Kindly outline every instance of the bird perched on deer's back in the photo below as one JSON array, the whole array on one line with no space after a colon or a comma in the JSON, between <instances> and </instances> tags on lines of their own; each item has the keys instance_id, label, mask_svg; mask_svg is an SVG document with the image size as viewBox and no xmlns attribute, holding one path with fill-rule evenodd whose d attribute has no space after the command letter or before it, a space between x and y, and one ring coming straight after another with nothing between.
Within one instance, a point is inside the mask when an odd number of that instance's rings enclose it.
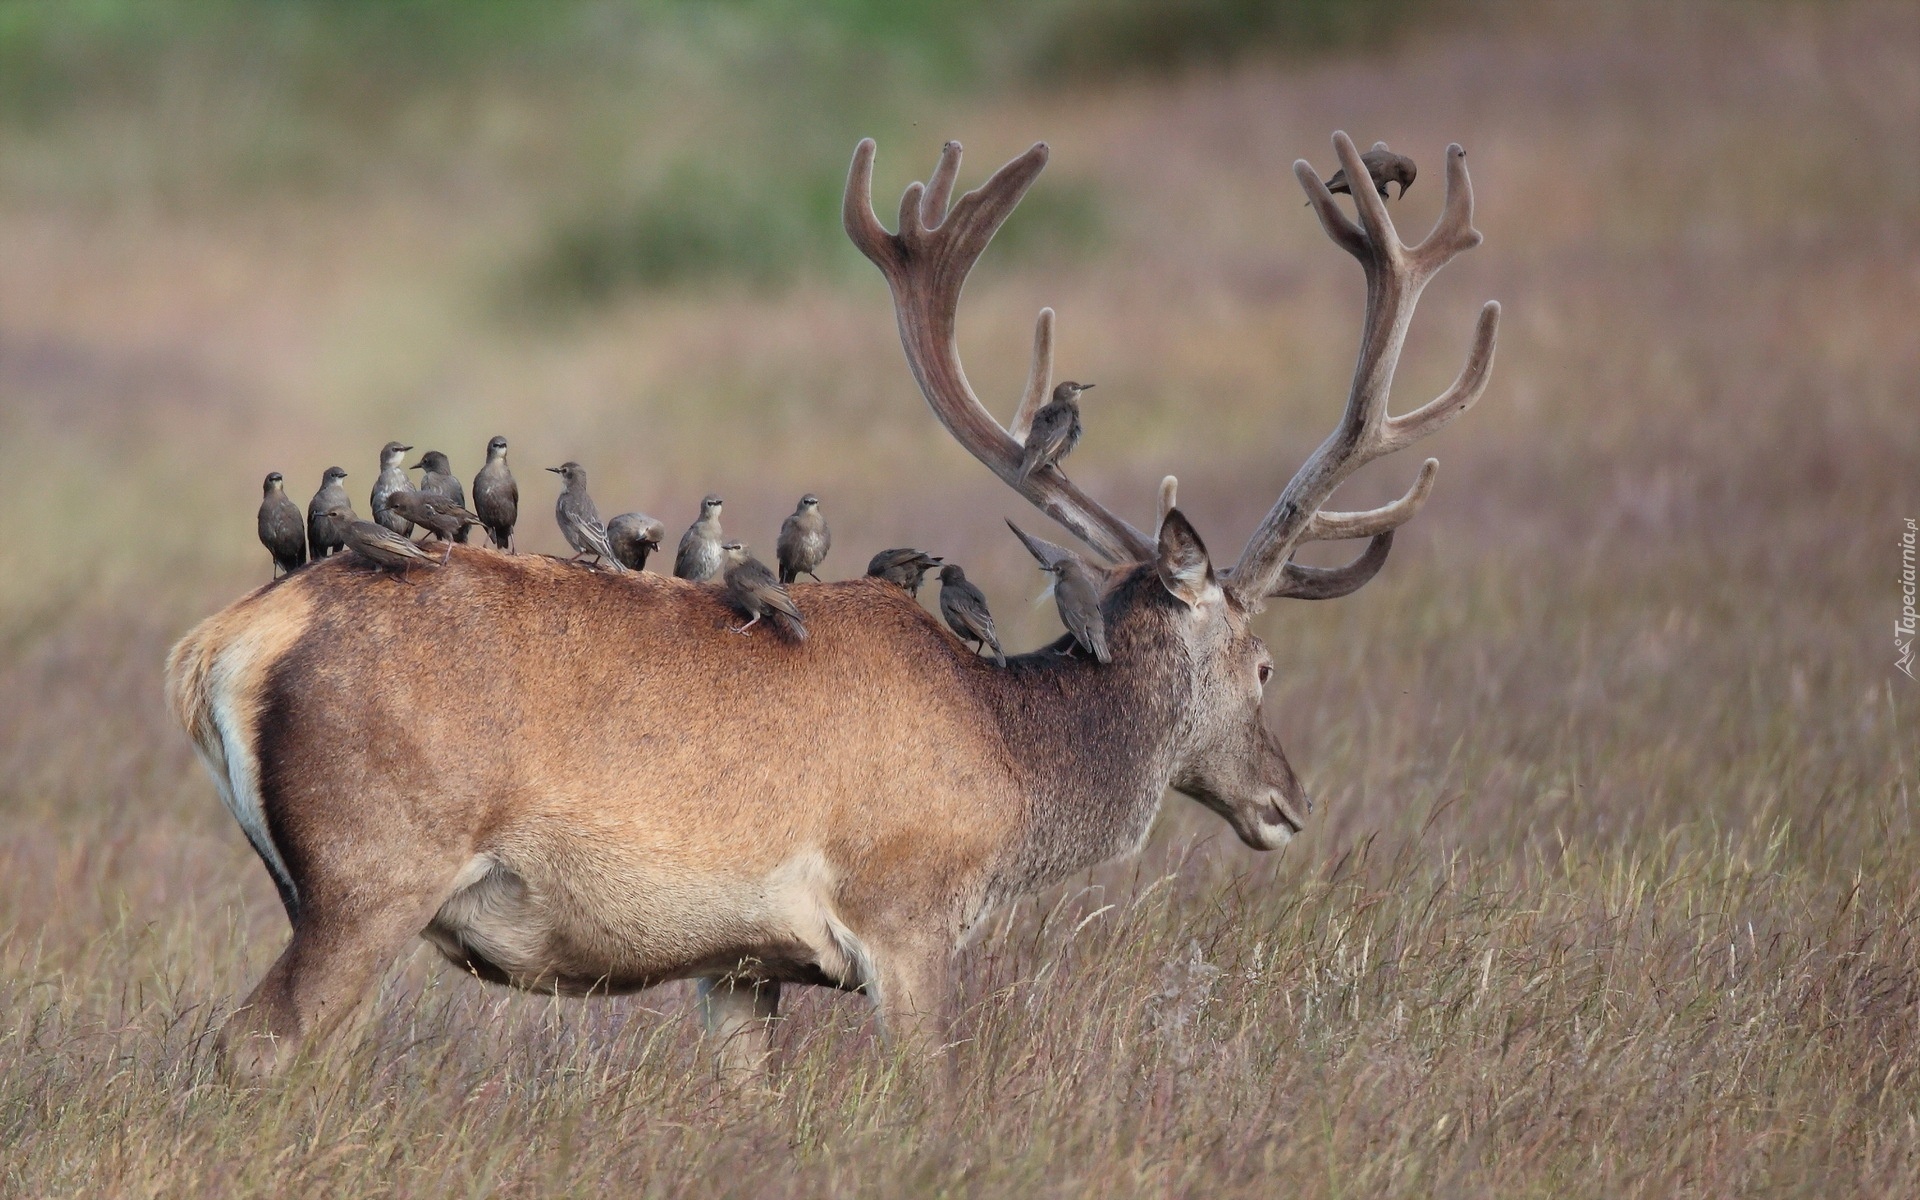
<instances>
[{"instance_id":1,"label":"bird perched on deer's back","mask_svg":"<svg viewBox=\"0 0 1920 1200\"><path fill-rule=\"evenodd\" d=\"M1376 142L1371 149L1361 155L1361 161L1368 171L1374 188L1383 199L1389 196L1387 184L1399 183L1399 197L1403 198L1406 191L1416 179L1417 167L1411 158L1390 151L1385 142ZM1324 182L1329 192L1337 194L1351 194L1351 184L1343 166Z\"/></svg>"},{"instance_id":2,"label":"bird perched on deer's back","mask_svg":"<svg viewBox=\"0 0 1920 1200\"><path fill-rule=\"evenodd\" d=\"M409 445L394 441L386 444L379 453L380 469L370 495L370 508L374 521L402 536L410 534L412 530L411 524L403 517L388 511L388 497L395 492L412 488L411 481L402 465L405 452L413 448Z\"/></svg>"},{"instance_id":3,"label":"bird perched on deer's back","mask_svg":"<svg viewBox=\"0 0 1920 1200\"><path fill-rule=\"evenodd\" d=\"M742 626L730 627L733 632L745 634L769 612L776 613L794 640L805 641L807 634L799 609L771 570L747 553L745 546L737 541L722 544L726 564L723 577L729 602L749 618Z\"/></svg>"},{"instance_id":4,"label":"bird perched on deer's back","mask_svg":"<svg viewBox=\"0 0 1920 1200\"><path fill-rule=\"evenodd\" d=\"M963 569L955 563L942 566L940 574L941 586L940 607L943 618L958 637L978 648L988 645L992 648L997 665L1005 667L1005 659L984 594L965 577Z\"/></svg>"},{"instance_id":5,"label":"bird perched on deer's back","mask_svg":"<svg viewBox=\"0 0 1920 1200\"><path fill-rule=\"evenodd\" d=\"M678 545L674 573L677 577L697 582L702 582L718 577L727 566L727 553L724 546L720 517L724 501L717 495L710 494L703 498L700 516L684 533Z\"/></svg>"},{"instance_id":6,"label":"bird perched on deer's back","mask_svg":"<svg viewBox=\"0 0 1920 1200\"><path fill-rule=\"evenodd\" d=\"M927 572L940 566L943 560L914 548L894 548L879 552L871 559L866 572L868 576L886 580L916 596Z\"/></svg>"},{"instance_id":7,"label":"bird perched on deer's back","mask_svg":"<svg viewBox=\"0 0 1920 1200\"><path fill-rule=\"evenodd\" d=\"M1056 464L1073 450L1081 438L1083 430L1078 400L1081 394L1095 386L1066 380L1055 388L1051 399L1036 412L1023 448L1021 476L1024 480L1043 467Z\"/></svg>"},{"instance_id":8,"label":"bird perched on deer's back","mask_svg":"<svg viewBox=\"0 0 1920 1200\"><path fill-rule=\"evenodd\" d=\"M333 531L354 554L385 570L401 572L402 577L410 566L417 562L438 566L441 561L423 550L412 540L374 522L354 519L350 513L330 512L322 515Z\"/></svg>"},{"instance_id":9,"label":"bird perched on deer's back","mask_svg":"<svg viewBox=\"0 0 1920 1200\"><path fill-rule=\"evenodd\" d=\"M1009 520L1008 524L1040 565L1041 569L1054 575L1053 593L1062 622L1077 643L1090 651L1102 665L1111 661L1106 640L1101 602L1104 591L1104 580L1073 551L1031 537Z\"/></svg>"},{"instance_id":10,"label":"bird perched on deer's back","mask_svg":"<svg viewBox=\"0 0 1920 1200\"><path fill-rule=\"evenodd\" d=\"M643 571L648 557L659 549L665 534L663 523L642 513L632 512L617 516L607 523L608 540L614 556L621 564L635 571Z\"/></svg>"},{"instance_id":11,"label":"bird perched on deer's back","mask_svg":"<svg viewBox=\"0 0 1920 1200\"><path fill-rule=\"evenodd\" d=\"M576 552L569 561L577 561L586 555L594 555L598 563L608 565L619 574L626 569L614 555L608 540L606 528L588 491L586 470L580 463L569 461L561 466L547 469L562 476L566 484L556 502L556 519L563 536Z\"/></svg>"},{"instance_id":12,"label":"bird perched on deer's back","mask_svg":"<svg viewBox=\"0 0 1920 1200\"><path fill-rule=\"evenodd\" d=\"M450 558L452 546L465 531L481 523L476 515L445 496L413 489L393 492L388 498L389 510L428 531L431 536L447 544L446 554L442 558L443 562Z\"/></svg>"},{"instance_id":13,"label":"bird perched on deer's back","mask_svg":"<svg viewBox=\"0 0 1920 1200\"><path fill-rule=\"evenodd\" d=\"M473 483L474 510L484 524L497 548L513 552L513 530L517 520L518 487L507 463L508 440L503 436L495 436L488 443L485 463L475 477Z\"/></svg>"},{"instance_id":14,"label":"bird perched on deer's back","mask_svg":"<svg viewBox=\"0 0 1920 1200\"><path fill-rule=\"evenodd\" d=\"M328 523L320 519L327 512L342 512L352 516L351 502L342 484L348 473L342 468L333 465L323 473L321 485L310 501L307 512L307 528L312 558L318 560L345 548Z\"/></svg>"},{"instance_id":15,"label":"bird perched on deer's back","mask_svg":"<svg viewBox=\"0 0 1920 1200\"><path fill-rule=\"evenodd\" d=\"M283 475L276 471L268 474L263 481L263 499L257 514L257 527L260 540L273 558L276 578L280 573L289 573L307 562L306 525L297 506L285 493Z\"/></svg>"},{"instance_id":16,"label":"bird perched on deer's back","mask_svg":"<svg viewBox=\"0 0 1920 1200\"><path fill-rule=\"evenodd\" d=\"M449 459L442 451L430 450L425 453L415 467L424 470L417 490L425 494L443 497L462 509L466 508L466 498L461 482L452 472ZM455 536L455 540L465 544L470 526L463 526Z\"/></svg>"},{"instance_id":17,"label":"bird perched on deer's back","mask_svg":"<svg viewBox=\"0 0 1920 1200\"><path fill-rule=\"evenodd\" d=\"M780 581L783 585L793 583L802 572L819 581L816 569L829 553L832 535L820 510L818 497L810 493L801 497L794 512L783 521L777 541L777 555Z\"/></svg>"}]
</instances>

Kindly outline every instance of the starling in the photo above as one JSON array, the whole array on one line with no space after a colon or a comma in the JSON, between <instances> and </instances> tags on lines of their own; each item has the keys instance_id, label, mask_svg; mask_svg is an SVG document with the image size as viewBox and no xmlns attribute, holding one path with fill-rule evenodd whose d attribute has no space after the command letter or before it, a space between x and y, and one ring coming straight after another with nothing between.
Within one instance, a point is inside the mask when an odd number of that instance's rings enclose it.
<instances>
[{"instance_id":1,"label":"starling","mask_svg":"<svg viewBox=\"0 0 1920 1200\"><path fill-rule=\"evenodd\" d=\"M587 471L578 462L569 461L561 466L547 469L562 476L566 485L556 502L556 519L567 542L576 552L570 561L576 561L589 554L595 556L597 563L611 566L616 572L624 573L625 568L614 555L608 540L608 533L588 492Z\"/></svg>"},{"instance_id":2,"label":"starling","mask_svg":"<svg viewBox=\"0 0 1920 1200\"><path fill-rule=\"evenodd\" d=\"M636 571L643 571L648 557L658 550L666 532L663 523L643 513L633 512L617 516L607 523L607 536L614 558L623 565Z\"/></svg>"},{"instance_id":3,"label":"starling","mask_svg":"<svg viewBox=\"0 0 1920 1200\"><path fill-rule=\"evenodd\" d=\"M738 542L727 542L721 547L726 563L724 580L729 601L750 619L743 625L731 628L733 632L744 634L770 610L780 616L795 640L805 641L807 634L798 609L786 590L767 567L747 553L745 546Z\"/></svg>"},{"instance_id":4,"label":"starling","mask_svg":"<svg viewBox=\"0 0 1920 1200\"><path fill-rule=\"evenodd\" d=\"M1062 621L1077 643L1091 652L1102 665L1111 661L1106 641L1103 613L1101 607L1102 583L1095 571L1072 551L1032 537L1010 521L1009 525L1039 563L1042 570L1055 575L1053 593Z\"/></svg>"},{"instance_id":5,"label":"starling","mask_svg":"<svg viewBox=\"0 0 1920 1200\"><path fill-rule=\"evenodd\" d=\"M1400 184L1399 197L1403 198L1405 192L1415 180L1418 168L1410 158L1390 151L1385 142L1376 142L1370 150L1361 155L1361 161L1368 171L1375 189L1383 199L1388 198L1387 184L1391 182ZM1324 183L1330 193L1351 194L1351 188L1344 166Z\"/></svg>"},{"instance_id":6,"label":"starling","mask_svg":"<svg viewBox=\"0 0 1920 1200\"><path fill-rule=\"evenodd\" d=\"M467 504L461 481L452 472L450 462L444 453L430 449L414 467L423 470L423 476L417 490L428 495L437 495L449 500L463 510ZM467 541L469 526L463 526L455 536L455 540L463 544Z\"/></svg>"},{"instance_id":7,"label":"starling","mask_svg":"<svg viewBox=\"0 0 1920 1200\"><path fill-rule=\"evenodd\" d=\"M1096 385L1065 381L1055 388L1051 399L1036 412L1024 445L1021 472L1022 480L1044 466L1056 464L1075 448L1083 433L1078 397Z\"/></svg>"},{"instance_id":8,"label":"starling","mask_svg":"<svg viewBox=\"0 0 1920 1200\"><path fill-rule=\"evenodd\" d=\"M413 447L397 442L388 442L380 452L380 470L370 496L370 507L374 521L403 536L412 533L412 525L403 517L389 512L388 497L395 492L412 488L411 481L402 465L404 453Z\"/></svg>"},{"instance_id":9,"label":"starling","mask_svg":"<svg viewBox=\"0 0 1920 1200\"><path fill-rule=\"evenodd\" d=\"M507 438L496 436L488 442L486 462L473 480L474 511L481 519L497 548L513 552L512 532L517 519L518 488L507 464Z\"/></svg>"},{"instance_id":10,"label":"starling","mask_svg":"<svg viewBox=\"0 0 1920 1200\"><path fill-rule=\"evenodd\" d=\"M915 597L926 573L941 565L942 559L912 548L896 548L881 551L870 560L866 574L870 577L880 578L899 586Z\"/></svg>"},{"instance_id":11,"label":"starling","mask_svg":"<svg viewBox=\"0 0 1920 1200\"><path fill-rule=\"evenodd\" d=\"M726 554L723 548L720 518L723 502L720 496L709 494L702 500L701 515L684 533L678 547L674 572L677 577L698 582L708 581L720 575L726 566Z\"/></svg>"},{"instance_id":12,"label":"starling","mask_svg":"<svg viewBox=\"0 0 1920 1200\"><path fill-rule=\"evenodd\" d=\"M439 566L439 561L410 539L374 522L355 520L350 513L336 512L326 513L323 518L349 549L380 568L404 574L414 562L423 562Z\"/></svg>"},{"instance_id":13,"label":"starling","mask_svg":"<svg viewBox=\"0 0 1920 1200\"><path fill-rule=\"evenodd\" d=\"M967 580L961 567L955 564L942 566L940 574L941 585L940 608L943 617L957 636L979 648L991 645L997 665L1005 667L1005 660L984 595L978 587Z\"/></svg>"},{"instance_id":14,"label":"starling","mask_svg":"<svg viewBox=\"0 0 1920 1200\"><path fill-rule=\"evenodd\" d=\"M810 493L801 497L795 510L782 524L777 543L780 582L784 585L793 583L800 574L806 574L819 581L816 569L828 554L831 543L830 529L820 511L818 497Z\"/></svg>"},{"instance_id":15,"label":"starling","mask_svg":"<svg viewBox=\"0 0 1920 1200\"><path fill-rule=\"evenodd\" d=\"M263 485L263 499L258 511L258 533L261 543L269 550L275 565L275 577L284 572L289 573L307 562L307 542L305 525L298 507L285 493L282 473L275 471L265 477Z\"/></svg>"},{"instance_id":16,"label":"starling","mask_svg":"<svg viewBox=\"0 0 1920 1200\"><path fill-rule=\"evenodd\" d=\"M442 562L450 557L452 544L468 529L481 524L478 517L460 505L442 495L414 489L407 489L390 494L388 498L389 511L395 513L425 530L433 537L448 544Z\"/></svg>"},{"instance_id":17,"label":"starling","mask_svg":"<svg viewBox=\"0 0 1920 1200\"><path fill-rule=\"evenodd\" d=\"M341 483L349 474L342 468L335 466L324 471L321 485L311 500L307 512L307 527L312 557L317 560L345 548L338 536L322 518L325 513L338 512L353 516L350 500Z\"/></svg>"}]
</instances>

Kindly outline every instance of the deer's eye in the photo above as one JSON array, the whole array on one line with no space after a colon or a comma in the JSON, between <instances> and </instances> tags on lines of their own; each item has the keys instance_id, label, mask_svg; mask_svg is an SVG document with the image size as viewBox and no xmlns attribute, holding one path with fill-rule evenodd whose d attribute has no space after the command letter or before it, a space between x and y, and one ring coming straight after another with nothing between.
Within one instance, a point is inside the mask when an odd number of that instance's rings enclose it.
<instances>
[{"instance_id":1,"label":"deer's eye","mask_svg":"<svg viewBox=\"0 0 1920 1200\"><path fill-rule=\"evenodd\" d=\"M1273 669L1271 663L1261 663L1257 669L1258 680L1261 686L1265 686L1270 678Z\"/></svg>"}]
</instances>

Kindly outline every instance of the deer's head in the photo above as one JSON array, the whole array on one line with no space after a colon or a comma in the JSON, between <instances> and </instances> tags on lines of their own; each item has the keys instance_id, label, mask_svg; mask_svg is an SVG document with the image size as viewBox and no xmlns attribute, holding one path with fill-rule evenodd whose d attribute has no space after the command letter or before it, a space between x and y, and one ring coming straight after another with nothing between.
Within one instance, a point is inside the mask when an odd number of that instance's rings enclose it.
<instances>
[{"instance_id":1,"label":"deer's head","mask_svg":"<svg viewBox=\"0 0 1920 1200\"><path fill-rule=\"evenodd\" d=\"M1385 562L1395 529L1416 514L1430 492L1438 463L1426 459L1408 493L1388 505L1362 512L1323 511L1334 490L1361 466L1440 429L1479 399L1489 378L1500 306L1484 305L1464 370L1445 394L1400 417L1388 415L1388 391L1414 307L1425 284L1454 256L1482 240L1472 225L1472 194L1461 146L1447 147L1445 209L1431 233L1416 247L1402 244L1377 191L1354 188L1357 223L1341 209L1309 163L1298 160L1294 171L1329 238L1361 262L1368 298L1358 361L1341 422L1286 485L1232 567L1217 570L1192 524L1176 509L1177 483L1171 476L1161 483L1156 534L1151 538L1090 497L1054 465L1023 475L1022 444L1051 389L1054 312L1040 310L1027 386L1009 425L1003 428L971 391L955 341L959 296L971 267L1044 167L1049 150L1038 143L950 205L961 157L960 143L948 142L928 183L910 183L901 199L897 234L883 228L870 205L874 144L869 138L856 147L843 206L846 232L888 280L909 365L935 415L964 447L1011 487L1106 560L1118 583L1108 602L1116 617L1115 665L1128 651L1126 630L1150 630L1153 652L1182 654L1186 693L1174 746L1172 786L1221 814L1250 847L1276 849L1297 832L1311 808L1304 789L1262 719L1261 698L1273 664L1250 619L1272 598L1324 599L1344 596L1369 581ZM1307 541L1370 538L1366 551L1342 567L1312 568L1291 561L1296 548ZM1369 178L1359 153L1345 133L1334 134L1334 148L1349 179Z\"/></svg>"}]
</instances>

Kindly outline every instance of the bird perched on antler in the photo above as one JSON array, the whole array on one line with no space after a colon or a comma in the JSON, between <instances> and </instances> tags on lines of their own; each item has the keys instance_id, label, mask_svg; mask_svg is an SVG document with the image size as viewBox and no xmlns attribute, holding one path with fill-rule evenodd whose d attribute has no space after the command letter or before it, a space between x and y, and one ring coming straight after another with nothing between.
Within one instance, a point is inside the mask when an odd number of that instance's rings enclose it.
<instances>
[{"instance_id":1,"label":"bird perched on antler","mask_svg":"<svg viewBox=\"0 0 1920 1200\"><path fill-rule=\"evenodd\" d=\"M648 557L660 547L665 534L663 523L640 512L630 512L615 517L607 523L607 536L614 556L623 566L636 571L643 571Z\"/></svg>"},{"instance_id":2,"label":"bird perched on antler","mask_svg":"<svg viewBox=\"0 0 1920 1200\"><path fill-rule=\"evenodd\" d=\"M976 648L991 646L997 665L1005 667L1005 659L984 594L979 588L966 579L963 569L955 563L942 566L940 574L941 585L940 608L943 618L956 635Z\"/></svg>"},{"instance_id":3,"label":"bird perched on antler","mask_svg":"<svg viewBox=\"0 0 1920 1200\"><path fill-rule=\"evenodd\" d=\"M474 510L486 527L495 547L513 553L513 530L517 520L518 489L507 463L508 442L504 436L495 436L488 443L485 463L473 480Z\"/></svg>"},{"instance_id":4,"label":"bird perched on antler","mask_svg":"<svg viewBox=\"0 0 1920 1200\"><path fill-rule=\"evenodd\" d=\"M1106 639L1102 602L1104 583L1099 574L1073 551L1030 536L1009 520L1008 524L1040 565L1041 569L1054 575L1053 594L1063 624L1076 642L1103 664L1112 661Z\"/></svg>"},{"instance_id":5,"label":"bird perched on antler","mask_svg":"<svg viewBox=\"0 0 1920 1200\"><path fill-rule=\"evenodd\" d=\"M556 502L556 519L564 538L576 552L569 561L577 561L587 555L595 556L597 563L608 565L618 573L624 573L625 568L614 554L608 539L607 530L589 493L586 469L579 462L569 461L560 466L547 469L562 476L566 484Z\"/></svg>"},{"instance_id":6,"label":"bird perched on antler","mask_svg":"<svg viewBox=\"0 0 1920 1200\"><path fill-rule=\"evenodd\" d=\"M703 498L700 515L684 533L678 545L674 573L676 577L702 583L719 576L727 565L720 519L723 503L721 496L710 494Z\"/></svg>"},{"instance_id":7,"label":"bird perched on antler","mask_svg":"<svg viewBox=\"0 0 1920 1200\"><path fill-rule=\"evenodd\" d=\"M411 489L412 485L403 465L403 456L412 446L393 441L384 446L379 454L380 470L370 494L370 508L374 521L396 533L407 537L412 531L411 523L404 518L389 511L388 498L396 492Z\"/></svg>"},{"instance_id":8,"label":"bird perched on antler","mask_svg":"<svg viewBox=\"0 0 1920 1200\"><path fill-rule=\"evenodd\" d=\"M820 511L818 497L810 493L801 497L794 512L783 521L777 540L777 557L780 581L783 585L791 584L803 573L819 581L816 569L828 554L831 543L830 529Z\"/></svg>"},{"instance_id":9,"label":"bird perched on antler","mask_svg":"<svg viewBox=\"0 0 1920 1200\"><path fill-rule=\"evenodd\" d=\"M345 548L328 523L322 520L325 513L342 512L353 518L352 504L342 484L348 473L342 468L333 465L323 473L321 485L310 501L307 512L307 528L312 557L317 560Z\"/></svg>"},{"instance_id":10,"label":"bird perched on antler","mask_svg":"<svg viewBox=\"0 0 1920 1200\"><path fill-rule=\"evenodd\" d=\"M282 573L290 573L307 561L307 540L305 523L297 506L285 493L283 475L276 471L268 474L263 481L263 499L257 514L258 536L264 547L268 549L273 559L276 577Z\"/></svg>"},{"instance_id":11,"label":"bird perched on antler","mask_svg":"<svg viewBox=\"0 0 1920 1200\"><path fill-rule=\"evenodd\" d=\"M1055 388L1049 401L1036 411L1023 448L1021 478L1025 479L1043 467L1057 464L1076 447L1083 433L1078 397L1096 385L1065 380Z\"/></svg>"},{"instance_id":12,"label":"bird perched on antler","mask_svg":"<svg viewBox=\"0 0 1920 1200\"><path fill-rule=\"evenodd\" d=\"M391 493L388 498L388 510L427 531L429 535L447 544L442 563L450 559L452 545L470 528L482 524L477 516L444 495L411 489Z\"/></svg>"},{"instance_id":13,"label":"bird perched on antler","mask_svg":"<svg viewBox=\"0 0 1920 1200\"><path fill-rule=\"evenodd\" d=\"M894 548L881 551L871 559L866 572L868 576L882 579L902 588L910 594L916 596L927 572L941 566L943 559L913 548Z\"/></svg>"},{"instance_id":14,"label":"bird perched on antler","mask_svg":"<svg viewBox=\"0 0 1920 1200\"><path fill-rule=\"evenodd\" d=\"M741 542L727 542L722 546L727 565L724 572L724 580L729 601L750 619L740 626L728 628L744 635L769 612L777 613L790 634L797 640L805 641L807 633L798 608L770 569L749 554Z\"/></svg>"},{"instance_id":15,"label":"bird perched on antler","mask_svg":"<svg viewBox=\"0 0 1920 1200\"><path fill-rule=\"evenodd\" d=\"M333 531L352 552L378 567L391 572L397 571L404 577L406 570L418 561L439 567L441 561L423 550L410 539L374 522L354 519L350 513L330 512L323 515Z\"/></svg>"},{"instance_id":16,"label":"bird perched on antler","mask_svg":"<svg viewBox=\"0 0 1920 1200\"><path fill-rule=\"evenodd\" d=\"M1406 191L1414 181L1417 174L1417 167L1411 158L1391 151L1385 142L1377 142L1360 157L1368 171L1376 191L1384 199L1389 197L1387 184L1399 183L1399 197L1403 198ZM1324 182L1329 193L1351 194L1351 185L1343 166Z\"/></svg>"}]
</instances>

